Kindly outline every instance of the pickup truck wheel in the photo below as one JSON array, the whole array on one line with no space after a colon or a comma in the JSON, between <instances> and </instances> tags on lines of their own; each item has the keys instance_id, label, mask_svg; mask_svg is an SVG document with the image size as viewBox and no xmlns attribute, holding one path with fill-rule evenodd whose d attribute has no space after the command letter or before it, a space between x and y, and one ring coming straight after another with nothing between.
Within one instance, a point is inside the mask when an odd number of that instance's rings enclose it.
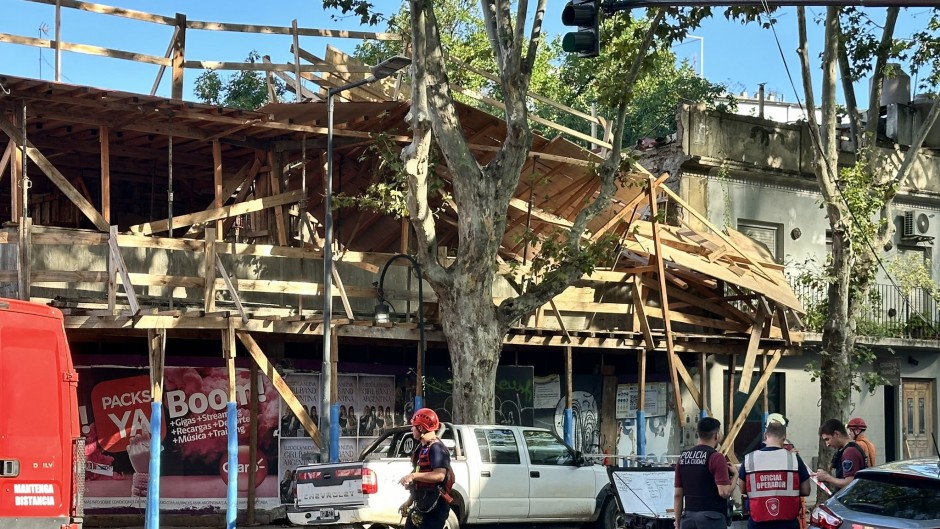
<instances>
[{"instance_id":1,"label":"pickup truck wheel","mask_svg":"<svg viewBox=\"0 0 940 529\"><path fill-rule=\"evenodd\" d=\"M614 498L608 498L603 507L595 525L596 529L619 529L622 525L622 515Z\"/></svg>"},{"instance_id":2,"label":"pickup truck wheel","mask_svg":"<svg viewBox=\"0 0 940 529\"><path fill-rule=\"evenodd\" d=\"M460 527L459 521L457 516L455 512L451 509L449 512L448 517L444 525L444 529L459 529Z\"/></svg>"}]
</instances>

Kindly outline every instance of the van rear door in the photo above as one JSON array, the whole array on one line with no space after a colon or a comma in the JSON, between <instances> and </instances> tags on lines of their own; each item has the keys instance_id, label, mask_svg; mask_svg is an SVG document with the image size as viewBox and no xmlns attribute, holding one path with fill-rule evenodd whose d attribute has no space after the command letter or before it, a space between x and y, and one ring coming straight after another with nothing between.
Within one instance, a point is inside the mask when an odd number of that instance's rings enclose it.
<instances>
[{"instance_id":1,"label":"van rear door","mask_svg":"<svg viewBox=\"0 0 940 529\"><path fill-rule=\"evenodd\" d=\"M46 306L15 300L0 299L0 492L0 527L60 528L81 521L73 517L79 516L77 490L74 476L80 474L75 455L80 448L77 412L77 375L74 370L65 336L62 315L59 310Z\"/></svg>"}]
</instances>

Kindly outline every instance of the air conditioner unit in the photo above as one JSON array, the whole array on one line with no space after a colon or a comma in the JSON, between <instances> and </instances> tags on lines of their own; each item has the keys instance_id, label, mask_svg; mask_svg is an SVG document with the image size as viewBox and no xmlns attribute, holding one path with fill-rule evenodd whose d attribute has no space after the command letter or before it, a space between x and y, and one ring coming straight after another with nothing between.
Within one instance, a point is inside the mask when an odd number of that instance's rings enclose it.
<instances>
[{"instance_id":1,"label":"air conditioner unit","mask_svg":"<svg viewBox=\"0 0 940 529\"><path fill-rule=\"evenodd\" d=\"M916 213L913 211L905 211L903 216L902 229L902 238L925 238L926 234L929 230L930 225L929 221L929 217L925 212Z\"/></svg>"}]
</instances>

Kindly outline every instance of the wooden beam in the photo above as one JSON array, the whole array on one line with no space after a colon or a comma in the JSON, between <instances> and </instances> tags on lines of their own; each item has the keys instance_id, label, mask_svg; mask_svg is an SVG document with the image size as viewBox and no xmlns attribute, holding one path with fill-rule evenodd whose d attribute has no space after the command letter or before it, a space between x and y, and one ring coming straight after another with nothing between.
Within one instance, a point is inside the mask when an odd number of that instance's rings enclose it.
<instances>
[{"instance_id":1,"label":"wooden beam","mask_svg":"<svg viewBox=\"0 0 940 529\"><path fill-rule=\"evenodd\" d=\"M215 249L216 231L214 227L210 227L205 229L205 247L202 266L205 283L204 290L204 310L207 312L215 312L216 282L216 256Z\"/></svg>"},{"instance_id":2,"label":"wooden beam","mask_svg":"<svg viewBox=\"0 0 940 529\"><path fill-rule=\"evenodd\" d=\"M297 417L315 444L322 447L319 428L313 422L303 404L299 400L249 333L236 330L236 335L246 348L261 371L271 382L285 403Z\"/></svg>"},{"instance_id":3,"label":"wooden beam","mask_svg":"<svg viewBox=\"0 0 940 529\"><path fill-rule=\"evenodd\" d=\"M137 314L140 310L133 284L131 280L124 260L117 242L117 226L109 226L109 232L110 236L108 242L110 256L114 263L121 278L129 304L133 313Z\"/></svg>"},{"instance_id":4,"label":"wooden beam","mask_svg":"<svg viewBox=\"0 0 940 529\"><path fill-rule=\"evenodd\" d=\"M727 244L732 248L752 266L755 271L774 284L779 284L778 280L772 277L762 265L741 250L739 246L729 237L722 231L715 226L704 216L685 202L674 192L666 186L659 187L676 202L705 225Z\"/></svg>"},{"instance_id":5,"label":"wooden beam","mask_svg":"<svg viewBox=\"0 0 940 529\"><path fill-rule=\"evenodd\" d=\"M191 225L263 210L270 207L298 201L302 195L300 189L278 195L265 197L223 207L174 217L173 222L174 229ZM130 226L132 232L145 235L167 231L169 223L166 219L163 220Z\"/></svg>"},{"instance_id":6,"label":"wooden beam","mask_svg":"<svg viewBox=\"0 0 940 529\"><path fill-rule=\"evenodd\" d=\"M166 331L163 329L148 329L149 370L150 374L151 402L162 402L163 396L164 375L165 361L165 349Z\"/></svg>"},{"instance_id":7,"label":"wooden beam","mask_svg":"<svg viewBox=\"0 0 940 529\"><path fill-rule=\"evenodd\" d=\"M649 200L648 194L642 192L637 195L618 212L599 230L592 237L592 241L595 241L612 229L622 220L624 216L631 212L634 207L642 204ZM665 173L653 181L652 185L655 187L666 181L669 177L669 173Z\"/></svg>"},{"instance_id":8,"label":"wooden beam","mask_svg":"<svg viewBox=\"0 0 940 529\"><path fill-rule=\"evenodd\" d=\"M745 355L741 378L739 384L739 391L743 392L747 392L750 387L752 376L752 372L755 364L757 353L757 349L760 341L765 319L767 316L766 312L759 308L755 322L750 329L750 335Z\"/></svg>"},{"instance_id":9,"label":"wooden beam","mask_svg":"<svg viewBox=\"0 0 940 529\"><path fill-rule=\"evenodd\" d=\"M236 196L233 202L235 204L243 202L252 190L252 186L258 174L261 167L261 159L256 156L247 173L241 183ZM236 217L229 217L223 221L222 231L219 238L223 240L235 222Z\"/></svg>"},{"instance_id":10,"label":"wooden beam","mask_svg":"<svg viewBox=\"0 0 940 529\"><path fill-rule=\"evenodd\" d=\"M21 36L5 33L0 33L0 42L45 48L54 49L58 46L61 50L90 55L114 58L156 65L163 65L169 62L167 58L97 46L64 42L60 42L53 40Z\"/></svg>"},{"instance_id":11,"label":"wooden beam","mask_svg":"<svg viewBox=\"0 0 940 529\"><path fill-rule=\"evenodd\" d=\"M276 160L273 151L268 151L268 166L272 169L269 173L270 182L272 193L274 196L281 194L281 174L282 166L280 159ZM284 209L282 205L275 205L273 208L275 216L276 237L277 243L281 246L288 246L288 237L285 219Z\"/></svg>"},{"instance_id":12,"label":"wooden beam","mask_svg":"<svg viewBox=\"0 0 940 529\"><path fill-rule=\"evenodd\" d=\"M17 144L26 146L26 154L40 169L85 216L97 227L102 231L108 232L111 226L101 215L62 174L39 150L34 147L12 123L0 115L0 129Z\"/></svg>"},{"instance_id":13,"label":"wooden beam","mask_svg":"<svg viewBox=\"0 0 940 529\"><path fill-rule=\"evenodd\" d=\"M213 207L218 209L222 207L226 198L223 194L223 163L221 149L221 143L217 140L211 141L213 162L213 192L214 198ZM221 238L222 223L216 219L214 229L217 238Z\"/></svg>"},{"instance_id":14,"label":"wooden beam","mask_svg":"<svg viewBox=\"0 0 940 529\"><path fill-rule=\"evenodd\" d=\"M183 100L183 86L185 55L186 29L186 14L177 13L174 22L176 29L176 38L174 42L169 63L172 68L172 86L171 91L173 100Z\"/></svg>"},{"instance_id":15,"label":"wooden beam","mask_svg":"<svg viewBox=\"0 0 940 529\"><path fill-rule=\"evenodd\" d=\"M653 239L655 251L655 263L657 267L657 274L660 287L662 309L670 377L674 392L675 409L676 417L684 417L681 393L677 375L681 361L675 353L668 301L665 265L663 261L659 229L659 223L655 220L657 216L657 206L654 194L653 181L652 177L647 190L651 209L651 216L654 220L653 227Z\"/></svg>"},{"instance_id":16,"label":"wooden beam","mask_svg":"<svg viewBox=\"0 0 940 529\"><path fill-rule=\"evenodd\" d=\"M646 346L646 350L652 350L656 348L656 344L652 336L651 331L645 310L645 304L638 284L635 282L631 284L633 294L635 319L638 323L642 333Z\"/></svg>"},{"instance_id":17,"label":"wooden beam","mask_svg":"<svg viewBox=\"0 0 940 529\"><path fill-rule=\"evenodd\" d=\"M776 351L772 355L768 364L746 402L740 411L734 423L729 430L723 443L721 451L723 454L727 455L733 451L734 441L746 421L747 417L760 395L763 388L769 380L782 356L781 351Z\"/></svg>"},{"instance_id":18,"label":"wooden beam","mask_svg":"<svg viewBox=\"0 0 940 529\"><path fill-rule=\"evenodd\" d=\"M31 300L30 288L31 282L31 261L32 245L30 241L31 235L30 236L32 222L31 217L26 216L21 218L17 227L19 236L17 248L17 267L18 289L18 299L27 301Z\"/></svg>"},{"instance_id":19,"label":"wooden beam","mask_svg":"<svg viewBox=\"0 0 940 529\"><path fill-rule=\"evenodd\" d=\"M9 162L12 157L13 149L15 148L13 140L9 140L4 150L2 156L0 156L0 180L2 180Z\"/></svg>"},{"instance_id":20,"label":"wooden beam","mask_svg":"<svg viewBox=\"0 0 940 529\"><path fill-rule=\"evenodd\" d=\"M226 287L230 294L243 323L247 323L249 319L247 314L241 301L237 290L234 286L229 275L225 269L220 257L217 253L215 256L216 262L216 269L226 286Z\"/></svg>"},{"instance_id":21,"label":"wooden beam","mask_svg":"<svg viewBox=\"0 0 940 529\"><path fill-rule=\"evenodd\" d=\"M174 22L174 18L145 12L76 0L58 0L59 4L64 7L95 13L109 15L165 25L172 25ZM57 5L57 0L26 0L28 1L41 4L53 5Z\"/></svg>"},{"instance_id":22,"label":"wooden beam","mask_svg":"<svg viewBox=\"0 0 940 529\"><path fill-rule=\"evenodd\" d=\"M101 196L101 211L104 221L110 225L111 221L110 167L110 156L109 129L105 126L99 126L100 155L101 175L100 174Z\"/></svg>"}]
</instances>

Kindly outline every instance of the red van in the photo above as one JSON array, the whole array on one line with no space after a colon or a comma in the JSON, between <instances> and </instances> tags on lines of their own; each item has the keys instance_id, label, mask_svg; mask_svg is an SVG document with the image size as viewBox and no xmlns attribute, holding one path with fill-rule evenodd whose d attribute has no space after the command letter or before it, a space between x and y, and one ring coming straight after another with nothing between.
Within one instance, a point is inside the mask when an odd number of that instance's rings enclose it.
<instances>
[{"instance_id":1,"label":"red van","mask_svg":"<svg viewBox=\"0 0 940 529\"><path fill-rule=\"evenodd\" d=\"M63 316L59 309L18 300L0 299L0 529L19 527L67 529L80 529L82 525L82 493L84 482L84 439L81 435L77 404L77 374L73 366L65 334Z\"/></svg>"}]
</instances>

